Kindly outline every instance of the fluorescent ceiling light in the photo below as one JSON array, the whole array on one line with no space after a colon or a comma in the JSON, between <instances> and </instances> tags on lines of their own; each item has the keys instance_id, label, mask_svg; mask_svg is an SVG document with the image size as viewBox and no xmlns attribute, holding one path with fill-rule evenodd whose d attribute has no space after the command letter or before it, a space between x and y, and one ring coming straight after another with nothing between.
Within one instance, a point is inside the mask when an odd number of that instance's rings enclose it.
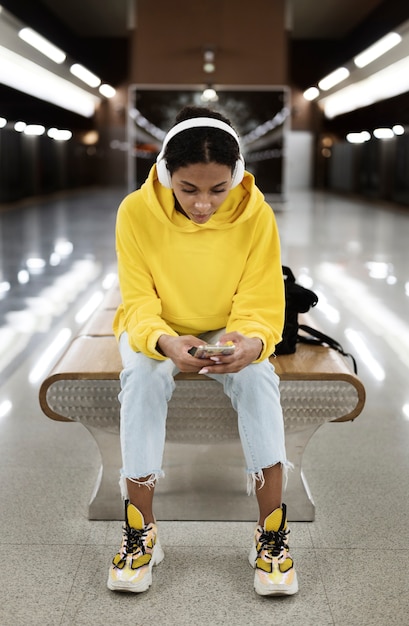
<instances>
[{"instance_id":1,"label":"fluorescent ceiling light","mask_svg":"<svg viewBox=\"0 0 409 626\"><path fill-rule=\"evenodd\" d=\"M405 130L403 126L399 124L392 126L392 129L395 135L403 135L405 132Z\"/></svg>"},{"instance_id":2,"label":"fluorescent ceiling light","mask_svg":"<svg viewBox=\"0 0 409 626\"><path fill-rule=\"evenodd\" d=\"M8 86L86 117L90 117L94 114L96 104L101 100L65 79L0 45L0 82Z\"/></svg>"},{"instance_id":3,"label":"fluorescent ceiling light","mask_svg":"<svg viewBox=\"0 0 409 626\"><path fill-rule=\"evenodd\" d=\"M116 90L111 86L107 84L103 84L99 87L99 91L103 96L107 98L111 98L115 96L116 92Z\"/></svg>"},{"instance_id":4,"label":"fluorescent ceiling light","mask_svg":"<svg viewBox=\"0 0 409 626\"><path fill-rule=\"evenodd\" d=\"M203 66L203 71L207 73L212 73L215 71L215 67L214 63L206 62Z\"/></svg>"},{"instance_id":5,"label":"fluorescent ceiling light","mask_svg":"<svg viewBox=\"0 0 409 626\"><path fill-rule=\"evenodd\" d=\"M24 130L24 134L32 136L40 136L44 134L45 132L45 127L42 125L34 124L30 124L32 125L27 125Z\"/></svg>"},{"instance_id":6,"label":"fluorescent ceiling light","mask_svg":"<svg viewBox=\"0 0 409 626\"><path fill-rule=\"evenodd\" d=\"M53 139L59 141L67 141L71 139L72 137L72 132L69 130L62 130L55 128L50 128L47 133L48 136Z\"/></svg>"},{"instance_id":7,"label":"fluorescent ceiling light","mask_svg":"<svg viewBox=\"0 0 409 626\"><path fill-rule=\"evenodd\" d=\"M0 128L3 128L7 123L7 119L2 117L0 117Z\"/></svg>"},{"instance_id":8,"label":"fluorescent ceiling light","mask_svg":"<svg viewBox=\"0 0 409 626\"><path fill-rule=\"evenodd\" d=\"M218 96L216 90L211 87L207 87L209 88L205 88L201 96L201 99L206 102L214 101L218 101Z\"/></svg>"},{"instance_id":9,"label":"fluorescent ceiling light","mask_svg":"<svg viewBox=\"0 0 409 626\"><path fill-rule=\"evenodd\" d=\"M35 31L33 29L25 27L19 31L18 36L27 43L55 62L59 64L63 63L66 59L66 55L65 53Z\"/></svg>"},{"instance_id":10,"label":"fluorescent ceiling light","mask_svg":"<svg viewBox=\"0 0 409 626\"><path fill-rule=\"evenodd\" d=\"M310 87L303 93L303 96L307 101L311 101L318 97L320 92L319 92L318 88L314 87Z\"/></svg>"},{"instance_id":11,"label":"fluorescent ceiling light","mask_svg":"<svg viewBox=\"0 0 409 626\"><path fill-rule=\"evenodd\" d=\"M394 133L392 129L390 128L378 128L373 131L373 135L378 139L390 139L394 137Z\"/></svg>"},{"instance_id":12,"label":"fluorescent ceiling light","mask_svg":"<svg viewBox=\"0 0 409 626\"><path fill-rule=\"evenodd\" d=\"M351 74L348 69L344 67L340 67L322 79L318 84L319 88L324 91L326 91L330 89L344 80Z\"/></svg>"},{"instance_id":13,"label":"fluorescent ceiling light","mask_svg":"<svg viewBox=\"0 0 409 626\"><path fill-rule=\"evenodd\" d=\"M75 76L88 85L93 88L97 87L101 84L101 80L94 74L81 65L76 63L70 67L70 72Z\"/></svg>"},{"instance_id":14,"label":"fluorescent ceiling light","mask_svg":"<svg viewBox=\"0 0 409 626\"><path fill-rule=\"evenodd\" d=\"M402 37L397 32L391 32L361 53L354 58L354 62L357 67L362 68L366 66L376 59L378 58L397 45L402 41Z\"/></svg>"},{"instance_id":15,"label":"fluorescent ceiling light","mask_svg":"<svg viewBox=\"0 0 409 626\"><path fill-rule=\"evenodd\" d=\"M336 92L327 96L320 101L322 107L327 118L332 118L343 114L401 94L409 91L409 57L406 57L377 72L367 78L343 88Z\"/></svg>"},{"instance_id":16,"label":"fluorescent ceiling light","mask_svg":"<svg viewBox=\"0 0 409 626\"><path fill-rule=\"evenodd\" d=\"M361 132L352 132L347 134L346 139L349 143L360 144L370 140L370 133L367 131L363 131Z\"/></svg>"},{"instance_id":17,"label":"fluorescent ceiling light","mask_svg":"<svg viewBox=\"0 0 409 626\"><path fill-rule=\"evenodd\" d=\"M23 132L25 129L27 125L25 122L21 121L17 121L14 125L14 130L18 132Z\"/></svg>"}]
</instances>

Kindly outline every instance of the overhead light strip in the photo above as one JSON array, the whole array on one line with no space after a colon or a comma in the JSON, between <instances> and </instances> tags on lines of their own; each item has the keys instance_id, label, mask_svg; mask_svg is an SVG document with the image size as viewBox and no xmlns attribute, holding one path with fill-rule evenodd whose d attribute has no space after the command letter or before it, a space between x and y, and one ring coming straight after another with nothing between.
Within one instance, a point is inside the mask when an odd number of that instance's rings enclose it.
<instances>
[{"instance_id":1,"label":"overhead light strip","mask_svg":"<svg viewBox=\"0 0 409 626\"><path fill-rule=\"evenodd\" d=\"M62 64L66 58L66 54L61 50L42 36L32 29L24 26L18 33L18 36L24 41L53 61L58 64Z\"/></svg>"},{"instance_id":2,"label":"overhead light strip","mask_svg":"<svg viewBox=\"0 0 409 626\"><path fill-rule=\"evenodd\" d=\"M319 81L318 85L319 89L315 86L311 87L304 92L304 98L310 101L320 97L320 91L328 91L347 78L352 77L349 82L351 87L360 83L364 83L366 79L362 78L359 82L359 73L353 70L364 68L374 61L378 59L402 42L401 52L393 53L395 62L408 58L403 45L407 46L404 39L405 33L409 27L409 22L408 20L406 30L404 24L400 28L401 33L393 31L389 33L370 46L361 53L355 56L353 60L349 62L346 67L339 68ZM350 88L346 87L336 91L336 93L329 96L321 95L321 102L328 101L328 98ZM385 99L391 97L387 91L384 93L381 92L381 97L376 96L376 101ZM367 98L363 93L362 98L370 103L373 95L367 94ZM354 110L359 107L350 103L351 107L347 110ZM398 87L398 93L402 93L408 89ZM388 66L389 68L393 63L393 55ZM350 89L349 94L353 93L355 89Z\"/></svg>"},{"instance_id":3,"label":"overhead light strip","mask_svg":"<svg viewBox=\"0 0 409 626\"><path fill-rule=\"evenodd\" d=\"M99 87L101 80L94 74L88 70L80 64L76 63L69 68L71 73L82 81L89 86L93 88Z\"/></svg>"},{"instance_id":4,"label":"overhead light strip","mask_svg":"<svg viewBox=\"0 0 409 626\"><path fill-rule=\"evenodd\" d=\"M321 90L326 91L330 89L349 77L350 73L346 67L340 67L332 72L321 80L318 84L318 86Z\"/></svg>"},{"instance_id":5,"label":"overhead light strip","mask_svg":"<svg viewBox=\"0 0 409 626\"><path fill-rule=\"evenodd\" d=\"M409 56L399 61L361 81L347 86L334 93L327 96L320 101L320 106L322 106L326 117L332 118L354 110L368 106L380 101L405 93L409 91Z\"/></svg>"},{"instance_id":6,"label":"overhead light strip","mask_svg":"<svg viewBox=\"0 0 409 626\"><path fill-rule=\"evenodd\" d=\"M65 79L12 51L0 45L0 82L8 86L86 117L92 117L95 111L95 106L100 102L99 98L82 89Z\"/></svg>"},{"instance_id":7,"label":"overhead light strip","mask_svg":"<svg viewBox=\"0 0 409 626\"><path fill-rule=\"evenodd\" d=\"M355 65L359 68L363 68L390 50L402 41L402 36L395 32L391 32L383 37L374 44L355 57L354 60Z\"/></svg>"},{"instance_id":8,"label":"overhead light strip","mask_svg":"<svg viewBox=\"0 0 409 626\"><path fill-rule=\"evenodd\" d=\"M112 86L101 82L100 78L78 63L71 62L71 74L66 53L36 31L20 22L10 13L2 9L0 4L0 40L2 51L0 58L0 82L29 94L85 116L89 117L91 108L95 111L95 104L101 101L100 96L111 98L115 96L116 92ZM53 88L43 89L42 81L47 72L57 80L65 80L67 84L72 85L76 92L72 92L69 98L62 97L57 93L63 83L54 82ZM27 84L25 78L20 78L21 68L16 71L18 75L14 77L12 64L21 66L24 59L32 63L30 71L26 71ZM99 87L99 93L92 93L82 86L75 80L74 76L82 81L93 90ZM47 59L59 65L56 69ZM41 76L38 68L44 68ZM33 87L33 81L40 83ZM34 77L29 74L34 69ZM57 92L50 95L53 89ZM84 105L84 99L89 103ZM32 46L31 52L28 46Z\"/></svg>"}]
</instances>

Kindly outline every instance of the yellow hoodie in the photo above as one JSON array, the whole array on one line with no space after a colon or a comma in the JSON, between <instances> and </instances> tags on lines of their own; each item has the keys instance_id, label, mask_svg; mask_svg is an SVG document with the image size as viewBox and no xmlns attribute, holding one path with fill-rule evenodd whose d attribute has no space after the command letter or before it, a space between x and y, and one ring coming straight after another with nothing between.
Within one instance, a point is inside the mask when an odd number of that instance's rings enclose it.
<instances>
[{"instance_id":1,"label":"yellow hoodie","mask_svg":"<svg viewBox=\"0 0 409 626\"><path fill-rule=\"evenodd\" d=\"M274 213L255 184L253 175L246 172L242 183L230 191L227 198L207 223L197 224L175 209L175 201L172 190L164 188L157 179L156 166L153 166L147 180L140 189L128 195L122 202L118 210L116 230L116 243L119 279L122 301L116 313L113 329L117 338L126 330L132 348L156 359L165 359L155 348L161 334L180 335L190 334L195 335L225 327L227 332L236 331L246 336L261 338L264 347L258 361L270 356L281 338L285 306L279 237Z\"/></svg>"}]
</instances>

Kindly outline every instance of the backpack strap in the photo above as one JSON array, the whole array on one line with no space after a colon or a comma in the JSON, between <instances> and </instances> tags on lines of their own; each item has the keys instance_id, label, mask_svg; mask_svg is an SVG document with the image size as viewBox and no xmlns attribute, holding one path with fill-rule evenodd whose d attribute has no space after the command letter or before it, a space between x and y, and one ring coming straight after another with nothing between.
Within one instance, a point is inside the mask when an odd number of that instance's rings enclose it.
<instances>
[{"instance_id":1,"label":"backpack strap","mask_svg":"<svg viewBox=\"0 0 409 626\"><path fill-rule=\"evenodd\" d=\"M321 332L316 329L306 325L300 323L299 329L309 334L310 338L299 334L297 336L297 341L301 343L317 345L321 345L325 344L342 354L343 356L351 358L353 365L354 373L357 374L358 373L356 360L352 354L345 352L341 344L333 338Z\"/></svg>"}]
</instances>

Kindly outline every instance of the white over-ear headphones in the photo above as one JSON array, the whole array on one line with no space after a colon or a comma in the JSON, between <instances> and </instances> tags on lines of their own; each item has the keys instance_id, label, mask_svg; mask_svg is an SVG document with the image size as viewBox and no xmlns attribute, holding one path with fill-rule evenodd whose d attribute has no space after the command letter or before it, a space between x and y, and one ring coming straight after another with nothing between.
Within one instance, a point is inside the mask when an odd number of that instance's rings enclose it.
<instances>
[{"instance_id":1,"label":"white over-ear headphones","mask_svg":"<svg viewBox=\"0 0 409 626\"><path fill-rule=\"evenodd\" d=\"M183 131L191 128L204 127L218 128L230 134L237 142L240 148L239 138L237 134L231 126L224 122L215 118L202 117L198 117L182 121L171 128L165 137L161 151L157 158L156 164L158 179L161 184L168 188L172 188L171 176L166 164L165 154L165 150L168 143L174 136ZM241 153L240 153L233 172L231 188L239 185L243 178L245 167L244 159Z\"/></svg>"}]
</instances>

